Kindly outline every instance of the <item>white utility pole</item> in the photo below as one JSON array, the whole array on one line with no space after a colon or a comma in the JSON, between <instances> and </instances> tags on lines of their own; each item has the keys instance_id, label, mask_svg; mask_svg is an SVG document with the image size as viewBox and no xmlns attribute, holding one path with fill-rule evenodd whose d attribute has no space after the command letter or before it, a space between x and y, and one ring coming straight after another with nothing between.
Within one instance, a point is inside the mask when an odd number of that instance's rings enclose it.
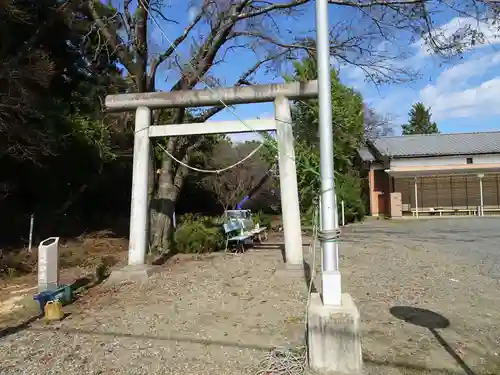
<instances>
[{"instance_id":1,"label":"white utility pole","mask_svg":"<svg viewBox=\"0 0 500 375\"><path fill-rule=\"evenodd\" d=\"M320 162L322 213L321 211L323 231L328 235L333 234L338 227L336 217L337 210L335 197L333 140L331 94L330 55L328 16L328 0L316 0L317 57L318 74L319 108ZM329 239L321 239L323 254L323 269L322 280L324 305L341 306L341 277L338 262L338 243L335 238Z\"/></svg>"}]
</instances>

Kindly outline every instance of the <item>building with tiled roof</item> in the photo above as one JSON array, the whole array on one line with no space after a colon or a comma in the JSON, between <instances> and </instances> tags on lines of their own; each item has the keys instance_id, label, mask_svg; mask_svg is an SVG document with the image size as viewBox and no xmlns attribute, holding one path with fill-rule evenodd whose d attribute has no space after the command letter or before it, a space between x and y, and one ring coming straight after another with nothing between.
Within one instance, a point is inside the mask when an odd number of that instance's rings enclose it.
<instances>
[{"instance_id":1,"label":"building with tiled roof","mask_svg":"<svg viewBox=\"0 0 500 375\"><path fill-rule=\"evenodd\" d=\"M498 132L487 132L444 134L435 134L382 137L367 142L366 146L359 150L359 156L368 168L370 199L370 213L375 216L434 215L482 215L500 213L500 131Z\"/></svg>"}]
</instances>

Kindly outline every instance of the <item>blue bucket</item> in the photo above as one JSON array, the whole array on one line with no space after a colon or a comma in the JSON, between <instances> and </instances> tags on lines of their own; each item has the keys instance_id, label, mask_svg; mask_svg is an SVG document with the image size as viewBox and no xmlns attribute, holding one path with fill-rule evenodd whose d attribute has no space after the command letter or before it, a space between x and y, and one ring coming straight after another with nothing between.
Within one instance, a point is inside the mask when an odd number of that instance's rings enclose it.
<instances>
[{"instance_id":1,"label":"blue bucket","mask_svg":"<svg viewBox=\"0 0 500 375\"><path fill-rule=\"evenodd\" d=\"M72 300L72 291L70 285L61 285L58 289L54 291L49 291L51 290L41 292L34 296L33 299L38 302L41 314L44 314L44 308L48 301L53 301L58 300L64 305L70 303Z\"/></svg>"}]
</instances>

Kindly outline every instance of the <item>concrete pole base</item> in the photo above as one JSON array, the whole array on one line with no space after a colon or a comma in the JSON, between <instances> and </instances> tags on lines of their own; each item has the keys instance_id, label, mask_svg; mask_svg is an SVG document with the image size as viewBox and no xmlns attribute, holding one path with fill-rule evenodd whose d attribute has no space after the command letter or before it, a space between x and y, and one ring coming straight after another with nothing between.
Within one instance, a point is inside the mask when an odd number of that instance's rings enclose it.
<instances>
[{"instance_id":1,"label":"concrete pole base","mask_svg":"<svg viewBox=\"0 0 500 375\"><path fill-rule=\"evenodd\" d=\"M322 298L323 305L332 306L338 306L342 304L341 281L341 275L339 271L322 271L322 289L323 293Z\"/></svg>"},{"instance_id":2,"label":"concrete pole base","mask_svg":"<svg viewBox=\"0 0 500 375\"><path fill-rule=\"evenodd\" d=\"M129 281L143 283L147 282L148 280L153 274L161 272L161 268L157 266L145 265L128 265L120 269L114 270L111 274L107 281L107 284L116 284Z\"/></svg>"},{"instance_id":3,"label":"concrete pole base","mask_svg":"<svg viewBox=\"0 0 500 375\"><path fill-rule=\"evenodd\" d=\"M308 357L310 370L314 373L320 375L347 374L362 374L363 368L360 334L360 314L350 294L342 294L342 306L324 306L319 293L312 293L308 311Z\"/></svg>"}]
</instances>

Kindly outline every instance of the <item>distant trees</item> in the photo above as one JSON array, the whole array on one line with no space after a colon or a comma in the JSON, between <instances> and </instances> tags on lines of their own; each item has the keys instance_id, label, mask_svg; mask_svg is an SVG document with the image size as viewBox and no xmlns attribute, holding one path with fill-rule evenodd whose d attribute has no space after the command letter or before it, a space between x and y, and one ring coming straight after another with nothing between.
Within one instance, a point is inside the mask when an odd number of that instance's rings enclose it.
<instances>
[{"instance_id":1,"label":"distant trees","mask_svg":"<svg viewBox=\"0 0 500 375\"><path fill-rule=\"evenodd\" d=\"M269 168L268 163L263 159L261 154L258 151L242 163L226 171L203 176L202 182L203 187L213 193L224 210L234 208L259 182L263 177ZM211 157L207 162L208 168L213 170L222 169L232 165L245 158L257 148L261 144L256 141L252 141L233 145L228 140L221 140L215 145L213 153ZM257 203L262 203L270 195L271 183L269 179L256 194L260 199L256 202L247 202L248 207L253 206Z\"/></svg>"},{"instance_id":2,"label":"distant trees","mask_svg":"<svg viewBox=\"0 0 500 375\"><path fill-rule=\"evenodd\" d=\"M114 131L121 118L104 115L101 105L106 94L125 91L127 86L111 52L98 48L99 40L88 35L93 23L74 3L54 0L26 1L7 0L0 3L0 171L0 206L2 231L0 243L9 243L20 238L19 230L24 230L30 213L36 212L37 222L35 235L53 234L65 236L69 225L79 226L78 231L93 229L88 223L98 226L104 212L116 214L119 206L124 214L128 212L130 169L121 156L129 156L133 138ZM96 11L104 16L109 15L109 8L99 5Z\"/></svg>"},{"instance_id":3,"label":"distant trees","mask_svg":"<svg viewBox=\"0 0 500 375\"><path fill-rule=\"evenodd\" d=\"M422 134L426 134L439 133L439 131L436 123L431 120L431 115L430 108L426 108L424 104L420 102L413 105L409 113L409 120L408 124L402 125L403 135Z\"/></svg>"},{"instance_id":4,"label":"distant trees","mask_svg":"<svg viewBox=\"0 0 500 375\"><path fill-rule=\"evenodd\" d=\"M381 115L371 108L365 104L364 107L364 134L366 139L374 139L385 136L389 136L393 135L394 131L391 121L390 117Z\"/></svg>"}]
</instances>

